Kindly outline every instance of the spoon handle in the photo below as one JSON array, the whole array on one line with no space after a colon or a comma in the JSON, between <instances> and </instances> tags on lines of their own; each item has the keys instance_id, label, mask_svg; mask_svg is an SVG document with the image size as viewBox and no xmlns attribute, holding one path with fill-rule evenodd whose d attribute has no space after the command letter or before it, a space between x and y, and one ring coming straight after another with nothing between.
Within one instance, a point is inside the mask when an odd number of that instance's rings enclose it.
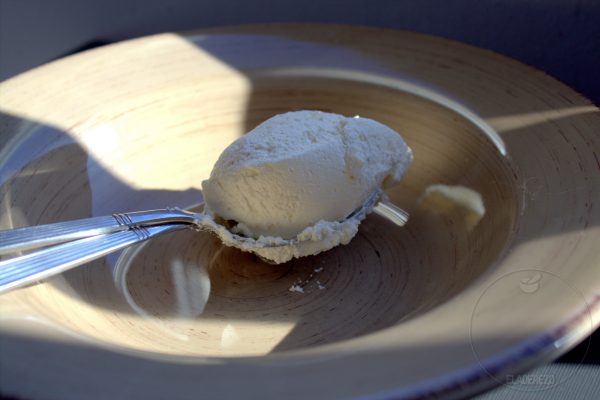
<instances>
[{"instance_id":1,"label":"spoon handle","mask_svg":"<svg viewBox=\"0 0 600 400\"><path fill-rule=\"evenodd\" d=\"M8 260L0 261L0 293L30 283L52 276L124 248L159 235L191 227L186 223L141 227L135 227L118 232L80 239L62 244Z\"/></svg>"},{"instance_id":2,"label":"spoon handle","mask_svg":"<svg viewBox=\"0 0 600 400\"><path fill-rule=\"evenodd\" d=\"M408 222L409 216L408 212L389 202L384 201L380 201L373 209L375 213L389 220L399 226L404 226Z\"/></svg>"},{"instance_id":3,"label":"spoon handle","mask_svg":"<svg viewBox=\"0 0 600 400\"><path fill-rule=\"evenodd\" d=\"M197 215L177 208L169 208L156 210L123 213L77 220L0 231L0 255L20 251L33 249L88 237L126 230L131 227L159 225L169 223L194 223Z\"/></svg>"}]
</instances>

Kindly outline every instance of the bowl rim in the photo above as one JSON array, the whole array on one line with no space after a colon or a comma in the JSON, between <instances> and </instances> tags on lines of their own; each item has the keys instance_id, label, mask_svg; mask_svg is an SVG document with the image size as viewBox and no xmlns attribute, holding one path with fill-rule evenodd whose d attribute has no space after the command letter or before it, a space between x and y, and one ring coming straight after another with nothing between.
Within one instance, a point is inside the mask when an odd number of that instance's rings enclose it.
<instances>
[{"instance_id":1,"label":"bowl rim","mask_svg":"<svg viewBox=\"0 0 600 400\"><path fill-rule=\"evenodd\" d=\"M586 326L587 316L592 314L593 329L597 329L600 324L600 295L596 294L592 298L592 302L582 309L573 313L568 320L549 330L538 334L525 341L504 350L475 364L466 367L451 374L433 377L432 379L418 382L411 386L374 393L372 396L386 398L390 397L417 398L428 396L452 396L460 394L474 394L501 383L491 378L487 371L505 371L509 369L518 374L538 363L554 359L572 348L590 333ZM227 32L231 29L240 32L245 30L266 29L267 31L273 27L275 31L289 27L302 27L308 24L260 24L262 25L246 25L203 30L203 34ZM383 34L402 35L401 31L382 28L370 28L345 25L319 24L309 24L307 26L332 29L341 27L345 30L368 31L372 34ZM422 34L409 33L409 35L423 36L429 40L441 41L467 48L480 53L481 49L446 39ZM292 355L303 350L292 351L267 356L277 358ZM525 67L537 74L541 72L518 62L520 68ZM464 110L479 118L466 107L458 113L465 117ZM28 72L17 76L20 80L28 77ZM110 45L90 51L101 51ZM508 58L483 50L503 59ZM127 351L130 357L138 352ZM491 133L496 134L495 130L490 127ZM493 135L489 137L496 144ZM85 348L81 352L84 359ZM141 357L140 362L144 362L145 357ZM45 68L41 65L36 71ZM233 359L227 356L226 360ZM8 80L14 81L16 77ZM482 124L488 125L482 120Z\"/></svg>"}]
</instances>

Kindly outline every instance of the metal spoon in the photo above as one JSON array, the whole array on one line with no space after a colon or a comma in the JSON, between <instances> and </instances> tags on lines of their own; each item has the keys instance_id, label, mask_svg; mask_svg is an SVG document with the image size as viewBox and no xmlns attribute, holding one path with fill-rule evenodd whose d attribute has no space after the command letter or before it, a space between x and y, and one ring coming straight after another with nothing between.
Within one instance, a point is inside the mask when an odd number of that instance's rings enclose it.
<instances>
[{"instance_id":1,"label":"metal spoon","mask_svg":"<svg viewBox=\"0 0 600 400\"><path fill-rule=\"evenodd\" d=\"M299 239L268 238L268 240L258 240L233 233L206 214L191 212L175 208L134 212L15 229L0 231L0 255L35 249L42 249L31 253L0 261L0 293L17 287L49 277L132 245L166 233L189 228L213 232L227 245L251 251L267 247L271 248L297 246L303 242ZM382 192L376 190L364 204L348 216L345 220L356 219L360 222L372 210L402 227L407 221L409 214L394 205L379 201Z\"/></svg>"}]
</instances>

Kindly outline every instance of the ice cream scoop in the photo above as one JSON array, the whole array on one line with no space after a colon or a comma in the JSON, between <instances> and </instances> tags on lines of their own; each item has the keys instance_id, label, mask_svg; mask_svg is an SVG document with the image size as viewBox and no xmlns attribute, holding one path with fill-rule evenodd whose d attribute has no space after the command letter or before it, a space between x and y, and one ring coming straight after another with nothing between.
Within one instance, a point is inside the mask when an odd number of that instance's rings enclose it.
<instances>
[{"instance_id":1,"label":"ice cream scoop","mask_svg":"<svg viewBox=\"0 0 600 400\"><path fill-rule=\"evenodd\" d=\"M347 244L357 232L360 219L347 217L363 206L374 193L399 182L412 161L412 152L399 134L383 124L367 118L349 118L341 115L316 111L298 111L278 115L264 122L226 148L217 161L208 180L202 183L206 214L228 226L231 232L263 242L270 243L288 239L303 243L302 247L279 249L269 248L254 252L279 264L292 258L317 253L341 244ZM374 203L363 214L370 213Z\"/></svg>"}]
</instances>

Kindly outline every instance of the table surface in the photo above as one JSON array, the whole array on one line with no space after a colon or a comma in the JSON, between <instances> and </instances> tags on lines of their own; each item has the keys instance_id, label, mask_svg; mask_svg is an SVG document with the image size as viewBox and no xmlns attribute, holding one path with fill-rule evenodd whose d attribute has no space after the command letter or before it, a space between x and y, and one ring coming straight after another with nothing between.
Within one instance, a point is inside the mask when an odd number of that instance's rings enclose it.
<instances>
[{"instance_id":1,"label":"table surface","mask_svg":"<svg viewBox=\"0 0 600 400\"><path fill-rule=\"evenodd\" d=\"M488 400L519 399L536 400L569 399L596 400L600 391L600 330L596 330L593 334L573 349L552 363L544 365L530 371L521 377L515 379L515 383L502 385L477 397L476 400Z\"/></svg>"}]
</instances>

